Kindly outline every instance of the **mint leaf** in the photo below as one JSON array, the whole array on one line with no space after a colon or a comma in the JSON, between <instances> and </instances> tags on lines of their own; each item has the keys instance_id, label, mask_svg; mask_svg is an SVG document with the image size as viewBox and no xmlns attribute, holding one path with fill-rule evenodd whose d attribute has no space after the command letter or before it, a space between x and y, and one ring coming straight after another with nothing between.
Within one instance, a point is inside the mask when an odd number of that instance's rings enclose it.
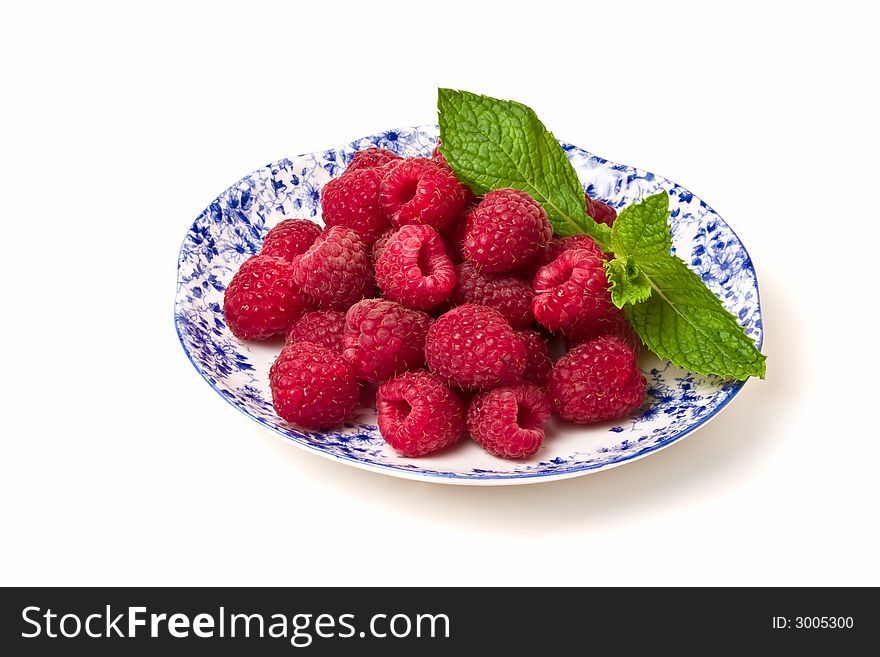
<instances>
[{"instance_id":1,"label":"mint leaf","mask_svg":"<svg viewBox=\"0 0 880 657\"><path fill-rule=\"evenodd\" d=\"M614 222L611 234L611 248L617 256L608 267L612 301L619 308L626 306L626 313L633 328L648 348L674 365L703 374L715 374L725 378L746 379L751 376L764 377L766 370L765 357L755 346L754 342L701 279L678 258L670 253L672 241L667 220L669 212L669 194L660 192L624 209Z\"/></svg>"},{"instance_id":2,"label":"mint leaf","mask_svg":"<svg viewBox=\"0 0 880 657\"><path fill-rule=\"evenodd\" d=\"M441 143L440 150L460 180L469 185L478 196L494 189L510 187L527 192L544 207L555 233L564 236L587 233L607 250L611 235L611 228L592 220L586 213L584 191L563 149L530 108L518 102L500 100L467 92L440 88L438 92L438 107Z\"/></svg>"},{"instance_id":3,"label":"mint leaf","mask_svg":"<svg viewBox=\"0 0 880 657\"><path fill-rule=\"evenodd\" d=\"M720 301L705 285L698 275L689 269L683 261L670 253L672 245L668 222L668 193L660 192L624 209L614 223L611 238L611 247L617 257L609 266L609 278L612 282L612 299L619 308L627 303L626 312L635 331L650 350L678 366L700 373L742 379L765 374L765 359L731 313L724 308ZM650 289L642 300L637 297L646 282ZM615 299L615 288L619 288Z\"/></svg>"},{"instance_id":4,"label":"mint leaf","mask_svg":"<svg viewBox=\"0 0 880 657\"><path fill-rule=\"evenodd\" d=\"M614 222L610 242L611 250L619 257L633 256L637 258L669 256L672 245L671 237L667 220L669 199L666 192L661 192L625 208Z\"/></svg>"},{"instance_id":5,"label":"mint leaf","mask_svg":"<svg viewBox=\"0 0 880 657\"><path fill-rule=\"evenodd\" d=\"M723 307L720 301L705 285L698 275L692 271L678 257L668 255L641 262L639 266L654 290L645 302L626 307L626 313L634 329L648 348L662 358L668 359L675 365L698 373L713 374L726 378L746 379L750 376L764 377L766 371L765 356L761 354L732 314Z\"/></svg>"},{"instance_id":6,"label":"mint leaf","mask_svg":"<svg viewBox=\"0 0 880 657\"><path fill-rule=\"evenodd\" d=\"M650 282L638 267L634 258L631 256L625 259L615 258L606 264L612 301L617 308L622 308L627 304L633 304L642 302L650 296L652 288Z\"/></svg>"}]
</instances>

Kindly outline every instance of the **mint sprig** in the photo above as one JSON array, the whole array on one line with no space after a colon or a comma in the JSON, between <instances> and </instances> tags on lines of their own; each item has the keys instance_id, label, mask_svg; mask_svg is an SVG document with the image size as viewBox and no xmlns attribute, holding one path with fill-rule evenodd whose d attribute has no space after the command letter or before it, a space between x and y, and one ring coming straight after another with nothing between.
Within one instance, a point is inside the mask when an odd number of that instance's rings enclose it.
<instances>
[{"instance_id":1,"label":"mint sprig","mask_svg":"<svg viewBox=\"0 0 880 657\"><path fill-rule=\"evenodd\" d=\"M612 300L618 308L624 308L632 326L647 347L675 365L699 373L739 379L766 375L765 358L729 311L684 262L671 253L672 244L668 221L668 195L662 191L622 210L612 228L591 220L586 211L583 189L563 149L530 108L513 101L505 101L461 91L439 89L438 106L442 153L459 178L478 194L509 186L527 192L543 205L557 235L587 234L614 256L606 265Z\"/></svg>"},{"instance_id":2,"label":"mint sprig","mask_svg":"<svg viewBox=\"0 0 880 657\"><path fill-rule=\"evenodd\" d=\"M720 301L705 285L701 278L670 252L672 244L668 223L668 193L660 192L626 208L613 223L611 243L616 258L608 264L612 272L629 265L638 270L636 281L624 280L622 286L625 291L615 296L616 280L612 278L612 299L618 307L626 307L626 313L635 331L650 350L678 366L697 372L739 379L765 375L765 359L731 313L724 308ZM649 287L648 294L639 300L633 289L643 290L644 284Z\"/></svg>"},{"instance_id":3,"label":"mint sprig","mask_svg":"<svg viewBox=\"0 0 880 657\"><path fill-rule=\"evenodd\" d=\"M556 139L545 127L533 110L518 102L500 100L468 92L440 88L438 92L438 109L441 138L440 150L461 181L468 184L478 196L494 189L511 187L527 192L543 206L556 233L562 235L590 234L604 249L608 246L611 231L608 226L593 221L586 212L584 191L570 162Z\"/></svg>"}]
</instances>

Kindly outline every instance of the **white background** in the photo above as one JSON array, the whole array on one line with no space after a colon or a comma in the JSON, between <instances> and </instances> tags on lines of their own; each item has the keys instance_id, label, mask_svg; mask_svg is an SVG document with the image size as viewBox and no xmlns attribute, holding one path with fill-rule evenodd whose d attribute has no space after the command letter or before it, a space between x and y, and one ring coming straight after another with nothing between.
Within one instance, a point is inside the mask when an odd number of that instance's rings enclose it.
<instances>
[{"instance_id":1,"label":"white background","mask_svg":"<svg viewBox=\"0 0 880 657\"><path fill-rule=\"evenodd\" d=\"M879 584L876 327L878 188L877 20L868 3L738 3L722 10L710 3L446 2L426 3L145 3L140 10L121 5L15 3L0 19L2 210L2 452L0 456L0 584L216 585L469 584ZM680 444L625 467L560 483L492 489L443 486L399 480L335 464L289 446L226 404L194 371L177 342L172 315L178 249L186 229L208 202L237 179L268 162L397 126L433 122L437 85L462 88L529 103L558 136L614 160L649 169L691 188L734 227L756 262L764 307L768 377L751 383L716 421Z\"/></svg>"}]
</instances>

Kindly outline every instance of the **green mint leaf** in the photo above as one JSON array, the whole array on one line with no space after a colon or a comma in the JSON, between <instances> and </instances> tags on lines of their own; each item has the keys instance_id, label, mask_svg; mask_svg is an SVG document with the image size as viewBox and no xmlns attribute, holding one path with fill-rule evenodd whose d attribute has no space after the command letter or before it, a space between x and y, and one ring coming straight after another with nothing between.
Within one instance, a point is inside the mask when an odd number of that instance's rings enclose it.
<instances>
[{"instance_id":1,"label":"green mint leaf","mask_svg":"<svg viewBox=\"0 0 880 657\"><path fill-rule=\"evenodd\" d=\"M638 259L668 256L672 246L671 237L667 221L669 198L665 191L649 197L622 210L613 225L610 244L612 251L619 257L633 256Z\"/></svg>"},{"instance_id":2,"label":"green mint leaf","mask_svg":"<svg viewBox=\"0 0 880 657\"><path fill-rule=\"evenodd\" d=\"M689 269L683 261L667 253L665 257L639 261L639 267L650 282L653 290L650 297L642 303L626 306L626 313L635 331L650 350L678 366L694 372L744 380L751 376L764 377L766 371L765 356L761 354L732 314L723 307L720 301L705 285L698 275Z\"/></svg>"},{"instance_id":3,"label":"green mint leaf","mask_svg":"<svg viewBox=\"0 0 880 657\"><path fill-rule=\"evenodd\" d=\"M494 189L510 187L527 192L543 206L556 233L565 236L586 233L607 249L611 238L611 228L592 220L586 213L584 191L563 149L530 108L518 102L500 100L468 92L440 88L438 92L438 109L441 141L440 150L460 180L469 185L478 196Z\"/></svg>"},{"instance_id":4,"label":"green mint leaf","mask_svg":"<svg viewBox=\"0 0 880 657\"><path fill-rule=\"evenodd\" d=\"M634 329L648 348L662 358L668 359L675 365L699 373L739 379L765 375L765 359L731 313L724 308L720 301L684 262L670 253L672 244L668 221L668 194L664 191L625 208L614 222L610 245L617 258L609 264L612 299L616 306L624 307ZM644 292L645 283L650 289Z\"/></svg>"},{"instance_id":5,"label":"green mint leaf","mask_svg":"<svg viewBox=\"0 0 880 657\"><path fill-rule=\"evenodd\" d=\"M639 268L634 258L631 256L625 259L615 258L606 264L612 301L617 308L622 308L627 304L633 304L643 302L650 296L652 289L650 282Z\"/></svg>"}]
</instances>

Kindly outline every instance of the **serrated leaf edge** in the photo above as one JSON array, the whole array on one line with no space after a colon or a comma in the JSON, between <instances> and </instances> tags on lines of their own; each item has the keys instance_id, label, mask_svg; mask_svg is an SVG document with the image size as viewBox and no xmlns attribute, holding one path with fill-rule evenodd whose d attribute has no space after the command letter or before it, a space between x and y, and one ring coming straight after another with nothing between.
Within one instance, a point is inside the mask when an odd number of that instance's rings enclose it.
<instances>
[{"instance_id":1,"label":"serrated leaf edge","mask_svg":"<svg viewBox=\"0 0 880 657\"><path fill-rule=\"evenodd\" d=\"M743 378L734 374L730 377L739 380L745 380L752 376L757 376L764 380L766 373L766 355L758 350L736 318L721 302L715 294L709 290L719 309L728 315L743 337L751 341L758 356L757 363L761 368L757 370L750 370L748 366L744 365L743 370L750 371ZM728 378L722 374L697 369L676 359L674 355L662 353L648 343L646 337L642 334L627 312L628 319L641 340L653 352L660 357L670 361L673 365L699 374L719 376L723 378ZM656 293L673 311L700 334L706 336L706 332L683 315L654 282L649 275L642 271L652 288L652 296ZM683 266L696 275L681 259L669 253L669 258L675 258L681 262ZM727 358L736 363L736 359ZM717 344L713 339L712 344ZM723 347L718 349L723 352Z\"/></svg>"}]
</instances>

